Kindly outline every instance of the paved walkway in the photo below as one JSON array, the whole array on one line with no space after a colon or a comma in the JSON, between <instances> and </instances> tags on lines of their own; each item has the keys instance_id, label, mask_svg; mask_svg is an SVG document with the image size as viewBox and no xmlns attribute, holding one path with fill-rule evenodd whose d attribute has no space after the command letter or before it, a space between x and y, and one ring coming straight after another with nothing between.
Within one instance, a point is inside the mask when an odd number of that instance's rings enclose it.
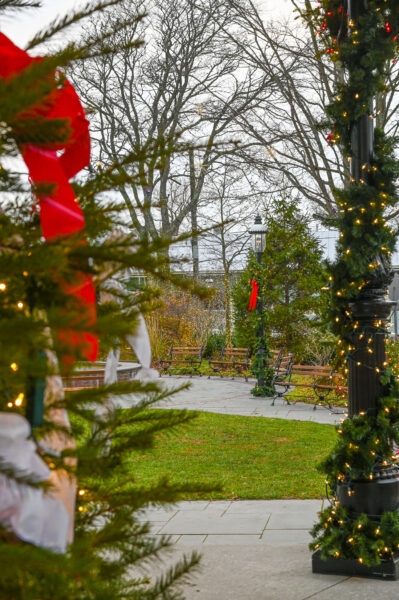
<instances>
[{"instance_id":1,"label":"paved walkway","mask_svg":"<svg viewBox=\"0 0 399 600\"><path fill-rule=\"evenodd\" d=\"M143 516L143 520L150 520L153 535L170 534L175 544L165 563L170 566L184 555L189 555L194 549L202 554L200 571L194 573L183 589L185 600L337 600L374 600L379 597L388 600L397 600L399 596L399 582L353 578L343 576L312 574L311 569L311 554L308 548L310 540L309 530L317 519L317 514L323 503L319 500L263 500L243 501L213 501L181 502L174 506L166 508L152 508Z\"/></svg>"},{"instance_id":2,"label":"paved walkway","mask_svg":"<svg viewBox=\"0 0 399 600\"><path fill-rule=\"evenodd\" d=\"M181 502L174 506L148 509L141 519L150 521L153 535L169 534L175 543L163 566L172 565L178 558L195 550L202 554L201 567L182 588L186 600L332 600L374 600L379 597L388 600L399 600L399 582L395 582L315 574L311 573L311 554L308 548L310 537L309 532L322 506L322 500L242 500L238 501L213 501ZM165 377L160 382L168 388L174 388L188 381L192 389L182 391L171 398L158 404L163 407L178 408L261 417L304 420L334 424L344 415L331 414L328 410L301 403L287 407L280 399L273 408L269 399L251 397L250 390L253 384L239 380Z\"/></svg>"},{"instance_id":3,"label":"paved walkway","mask_svg":"<svg viewBox=\"0 0 399 600\"><path fill-rule=\"evenodd\" d=\"M190 388L179 392L169 399L159 403L159 406L172 408L197 410L217 413L299 420L317 422L323 424L337 424L344 417L342 409L337 409L338 414L332 412L323 407L318 407L314 411L314 405L300 402L289 405L281 398L276 400L273 407L271 398L258 398L251 395L250 390L254 387L254 382L245 382L245 380L212 378L198 377L189 378L185 377L162 377L160 383L168 388L175 388L189 382Z\"/></svg>"}]
</instances>

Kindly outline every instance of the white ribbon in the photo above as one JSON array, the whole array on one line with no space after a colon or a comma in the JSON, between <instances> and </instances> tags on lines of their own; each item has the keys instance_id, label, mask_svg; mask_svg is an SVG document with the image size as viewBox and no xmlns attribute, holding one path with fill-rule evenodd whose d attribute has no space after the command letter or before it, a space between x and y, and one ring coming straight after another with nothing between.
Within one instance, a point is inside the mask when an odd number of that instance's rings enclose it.
<instances>
[{"instance_id":1,"label":"white ribbon","mask_svg":"<svg viewBox=\"0 0 399 600\"><path fill-rule=\"evenodd\" d=\"M141 369L138 374L138 379L153 378L158 377L158 371L150 368L152 355L150 339L145 321L141 313L138 313L137 317L138 321L134 335L127 335L125 339L134 351L141 365ZM104 380L104 384L111 384L117 382L117 370L120 353L120 348L118 347L111 350L108 354L105 367Z\"/></svg>"},{"instance_id":2,"label":"white ribbon","mask_svg":"<svg viewBox=\"0 0 399 600\"><path fill-rule=\"evenodd\" d=\"M0 524L5 528L12 531L22 540L58 553L62 553L66 551L69 524L69 518L66 508L60 500L51 497L51 493L45 493L43 489L32 487L24 483L20 483L9 477L0 473ZM35 444L28 439L31 432L29 422L21 415L9 413L0 413L0 462L3 469L7 468L15 474L28 477L35 482L45 481L50 477L51 471L37 453Z\"/></svg>"}]
</instances>

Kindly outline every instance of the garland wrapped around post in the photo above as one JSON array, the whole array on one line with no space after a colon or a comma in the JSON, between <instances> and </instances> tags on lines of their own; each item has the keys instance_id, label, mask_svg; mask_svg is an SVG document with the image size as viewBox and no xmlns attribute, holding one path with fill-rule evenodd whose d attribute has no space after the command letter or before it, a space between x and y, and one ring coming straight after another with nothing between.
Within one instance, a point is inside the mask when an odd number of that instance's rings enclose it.
<instances>
[{"instance_id":1,"label":"garland wrapped around post","mask_svg":"<svg viewBox=\"0 0 399 600\"><path fill-rule=\"evenodd\" d=\"M329 571L351 573L348 561L353 560L359 567L391 562L399 547L399 471L392 443L399 443L399 390L385 359L386 321L394 304L384 300L385 292L392 278L390 255L395 247L397 233L387 221L386 216L399 200L395 185L399 172L399 165L394 156L394 140L386 136L382 130L374 129L374 97L386 89L386 68L398 53L399 3L395 0L321 0L318 6L302 13L310 27L319 35L326 54L334 61L339 61L345 73L335 91L335 99L327 108L326 141L338 145L351 167L351 181L347 188L335 191L338 212L330 224L340 230L337 246L337 258L330 273L331 313L335 333L339 335L340 356L346 360L349 377L349 417L338 429L339 437L337 445L321 467L327 475L326 484L331 500L329 507L320 513L320 520L313 529L314 571L325 572L319 561L336 561ZM320 566L315 569L315 554ZM358 574L370 574L356 570Z\"/></svg>"},{"instance_id":2,"label":"garland wrapped around post","mask_svg":"<svg viewBox=\"0 0 399 600\"><path fill-rule=\"evenodd\" d=\"M256 333L256 342L253 348L253 357L251 363L251 374L256 378L257 382L255 386L251 390L251 394L258 397L271 397L274 393L273 379L274 371L271 367L269 360L271 357L267 339L265 335L265 314L263 308L263 299L265 292L265 288L263 274L263 264L255 256L251 255L249 259L248 268L254 279L250 279L248 283L252 288L249 305L249 311L256 311L256 323L255 327Z\"/></svg>"}]
</instances>

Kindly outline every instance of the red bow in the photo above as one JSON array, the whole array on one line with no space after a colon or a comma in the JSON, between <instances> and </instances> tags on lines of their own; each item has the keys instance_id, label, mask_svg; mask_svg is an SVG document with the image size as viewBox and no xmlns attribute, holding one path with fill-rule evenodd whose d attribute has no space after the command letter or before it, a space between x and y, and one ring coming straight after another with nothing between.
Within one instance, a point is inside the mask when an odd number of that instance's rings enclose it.
<instances>
[{"instance_id":1,"label":"red bow","mask_svg":"<svg viewBox=\"0 0 399 600\"><path fill-rule=\"evenodd\" d=\"M31 180L36 184L46 183L55 184L55 190L50 194L39 198L41 225L45 239L50 241L62 236L75 233L83 229L85 224L82 211L78 204L69 180L88 164L90 159L90 141L88 125L82 105L73 87L68 81L64 80L61 87L56 89L48 95L42 106L29 110L29 116L39 115L47 119L67 119L71 133L68 141L60 147L48 149L27 145L22 148L22 155L29 170ZM76 297L81 305L81 318L89 324L96 322L95 292L91 277L82 272L76 272L73 284L62 283L63 291ZM0 77L10 77L28 67L31 63L43 59L30 57L27 53L16 46L5 36L0 33ZM80 346L82 354L88 359L94 361L98 353L98 339L94 335L71 330L65 330L60 333L60 337L66 345ZM64 150L62 155L58 156L56 150ZM70 357L64 357L67 361L71 362Z\"/></svg>"},{"instance_id":2,"label":"red bow","mask_svg":"<svg viewBox=\"0 0 399 600\"><path fill-rule=\"evenodd\" d=\"M252 280L251 283L253 289L251 294L249 306L249 311L254 310L256 307L257 298L258 290L258 283L254 280Z\"/></svg>"}]
</instances>

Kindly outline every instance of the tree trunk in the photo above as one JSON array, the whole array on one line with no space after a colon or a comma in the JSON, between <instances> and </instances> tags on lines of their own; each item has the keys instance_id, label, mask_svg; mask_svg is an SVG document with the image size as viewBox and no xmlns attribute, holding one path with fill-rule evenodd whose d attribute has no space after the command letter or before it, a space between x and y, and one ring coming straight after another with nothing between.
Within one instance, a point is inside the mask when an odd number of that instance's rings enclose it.
<instances>
[{"instance_id":1,"label":"tree trunk","mask_svg":"<svg viewBox=\"0 0 399 600\"><path fill-rule=\"evenodd\" d=\"M197 205L194 201L195 190L196 184L194 160L194 150L190 148L189 153L190 184L191 222L191 231L194 235L198 230ZM196 280L199 275L199 255L198 238L195 234L191 239L192 256L193 266L193 276Z\"/></svg>"},{"instance_id":2,"label":"tree trunk","mask_svg":"<svg viewBox=\"0 0 399 600\"><path fill-rule=\"evenodd\" d=\"M232 345L232 329L231 308L231 304L230 283L229 272L225 271L224 279L225 301L225 322L226 342L226 346L230 348Z\"/></svg>"}]
</instances>

